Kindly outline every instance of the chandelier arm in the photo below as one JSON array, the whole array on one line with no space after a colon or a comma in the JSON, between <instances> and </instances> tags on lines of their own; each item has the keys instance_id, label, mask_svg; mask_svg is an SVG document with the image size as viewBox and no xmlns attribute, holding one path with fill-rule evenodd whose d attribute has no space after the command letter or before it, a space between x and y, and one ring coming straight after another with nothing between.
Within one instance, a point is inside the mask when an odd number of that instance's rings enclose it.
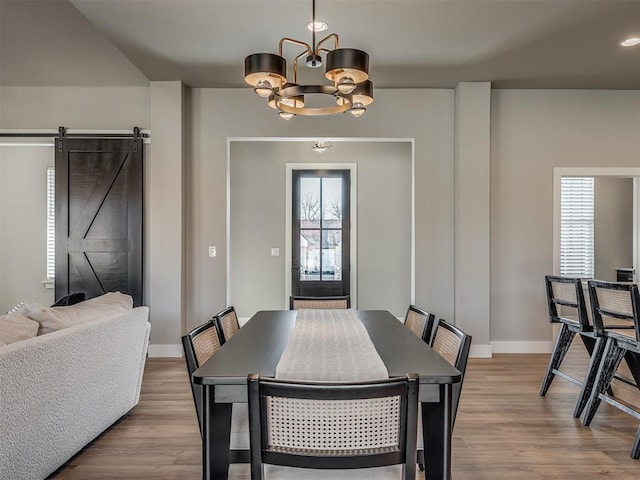
<instances>
[{"instance_id":1,"label":"chandelier arm","mask_svg":"<svg viewBox=\"0 0 640 480\"><path fill-rule=\"evenodd\" d=\"M290 43L304 47L309 55L313 55L313 51L310 45L304 42L292 38L286 37L284 37L280 40L279 45L279 54L282 58L283 54L283 44L286 42Z\"/></svg>"},{"instance_id":2,"label":"chandelier arm","mask_svg":"<svg viewBox=\"0 0 640 480\"><path fill-rule=\"evenodd\" d=\"M293 83L297 85L297 70L298 62L300 59L305 57L307 53L307 51L305 51L301 53L295 58L293 65Z\"/></svg>"},{"instance_id":3,"label":"chandelier arm","mask_svg":"<svg viewBox=\"0 0 640 480\"><path fill-rule=\"evenodd\" d=\"M318 42L315 46L316 55L319 55L320 50L327 52L331 50L321 49L320 48L320 47L324 42L330 40L328 39L334 38L334 49L338 49L339 47L339 38L337 34L333 33L330 34L319 41Z\"/></svg>"}]
</instances>

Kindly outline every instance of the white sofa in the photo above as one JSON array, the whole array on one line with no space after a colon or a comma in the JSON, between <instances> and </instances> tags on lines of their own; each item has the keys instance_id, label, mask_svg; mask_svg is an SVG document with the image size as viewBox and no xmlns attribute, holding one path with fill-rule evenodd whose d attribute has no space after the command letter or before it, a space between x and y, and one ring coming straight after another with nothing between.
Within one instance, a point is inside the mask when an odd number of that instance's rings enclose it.
<instances>
[{"instance_id":1,"label":"white sofa","mask_svg":"<svg viewBox=\"0 0 640 480\"><path fill-rule=\"evenodd\" d=\"M39 336L0 347L0 480L43 480L130 410L138 403L150 331L147 307L137 307Z\"/></svg>"}]
</instances>

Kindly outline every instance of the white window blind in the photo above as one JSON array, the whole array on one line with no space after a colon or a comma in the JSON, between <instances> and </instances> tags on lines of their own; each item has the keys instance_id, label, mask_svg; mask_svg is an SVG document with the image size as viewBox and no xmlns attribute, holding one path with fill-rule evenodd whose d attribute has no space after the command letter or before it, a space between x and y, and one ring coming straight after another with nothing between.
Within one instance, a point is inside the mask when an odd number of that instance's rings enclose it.
<instances>
[{"instance_id":1,"label":"white window blind","mask_svg":"<svg viewBox=\"0 0 640 480\"><path fill-rule=\"evenodd\" d=\"M561 182L561 237L560 270L561 275L576 277L593 278L594 272L594 177L562 177Z\"/></svg>"},{"instance_id":2,"label":"white window blind","mask_svg":"<svg viewBox=\"0 0 640 480\"><path fill-rule=\"evenodd\" d=\"M47 257L46 274L48 280L54 279L55 275L55 172L54 167L47 167Z\"/></svg>"}]
</instances>

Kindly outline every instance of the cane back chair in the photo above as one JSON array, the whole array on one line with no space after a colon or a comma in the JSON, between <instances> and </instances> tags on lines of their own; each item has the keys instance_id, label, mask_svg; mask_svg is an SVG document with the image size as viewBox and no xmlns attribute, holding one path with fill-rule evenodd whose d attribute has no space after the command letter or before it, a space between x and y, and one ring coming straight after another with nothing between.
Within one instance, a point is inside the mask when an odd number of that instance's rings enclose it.
<instances>
[{"instance_id":1,"label":"cane back chair","mask_svg":"<svg viewBox=\"0 0 640 480\"><path fill-rule=\"evenodd\" d=\"M405 316L404 325L411 330L414 334L428 343L430 343L435 319L435 315L432 314L420 309L414 305L410 305Z\"/></svg>"},{"instance_id":2,"label":"cane back chair","mask_svg":"<svg viewBox=\"0 0 640 480\"><path fill-rule=\"evenodd\" d=\"M588 281L595 332L607 340L602 359L598 366L595 380L583 420L585 426L590 425L601 402L604 401L632 416L640 421L640 412L626 404L622 403L607 393L615 373L624 357L635 380L635 386L640 385L640 296L637 284L594 281ZM630 456L635 459L640 458L640 428L636 434Z\"/></svg>"},{"instance_id":3,"label":"cane back chair","mask_svg":"<svg viewBox=\"0 0 640 480\"><path fill-rule=\"evenodd\" d=\"M266 472L268 480L309 478L310 469L335 469L330 472L331 478L348 478L350 469L367 469L365 478L373 480L377 478L416 479L417 377L416 373L401 377L376 381L351 383L301 382L264 378L252 373L248 378L251 457L251 480L261 480ZM399 475L397 465L402 465L403 474ZM376 468L393 465L392 470Z\"/></svg>"},{"instance_id":4,"label":"cane back chair","mask_svg":"<svg viewBox=\"0 0 640 480\"><path fill-rule=\"evenodd\" d=\"M221 343L223 344L230 339L237 333L240 327L234 306L229 306L217 314L214 318L215 322L217 323L221 338Z\"/></svg>"},{"instance_id":5,"label":"cane back chair","mask_svg":"<svg viewBox=\"0 0 640 480\"><path fill-rule=\"evenodd\" d=\"M290 296L290 310L311 309L350 309L350 295L346 295L344 296L314 297L302 296Z\"/></svg>"}]
</instances>

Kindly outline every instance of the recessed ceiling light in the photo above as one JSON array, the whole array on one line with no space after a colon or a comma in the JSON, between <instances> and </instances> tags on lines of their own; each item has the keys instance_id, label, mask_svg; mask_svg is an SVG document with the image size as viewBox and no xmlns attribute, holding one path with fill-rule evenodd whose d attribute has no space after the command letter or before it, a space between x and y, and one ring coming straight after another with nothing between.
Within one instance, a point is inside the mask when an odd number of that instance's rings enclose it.
<instances>
[{"instance_id":1,"label":"recessed ceiling light","mask_svg":"<svg viewBox=\"0 0 640 480\"><path fill-rule=\"evenodd\" d=\"M311 31L319 32L326 31L328 28L328 24L324 22L320 21L314 21L316 22L311 22L307 23L307 28Z\"/></svg>"},{"instance_id":2,"label":"recessed ceiling light","mask_svg":"<svg viewBox=\"0 0 640 480\"><path fill-rule=\"evenodd\" d=\"M620 42L620 46L627 47L634 46L640 44L640 38L638 37L630 37Z\"/></svg>"}]
</instances>

